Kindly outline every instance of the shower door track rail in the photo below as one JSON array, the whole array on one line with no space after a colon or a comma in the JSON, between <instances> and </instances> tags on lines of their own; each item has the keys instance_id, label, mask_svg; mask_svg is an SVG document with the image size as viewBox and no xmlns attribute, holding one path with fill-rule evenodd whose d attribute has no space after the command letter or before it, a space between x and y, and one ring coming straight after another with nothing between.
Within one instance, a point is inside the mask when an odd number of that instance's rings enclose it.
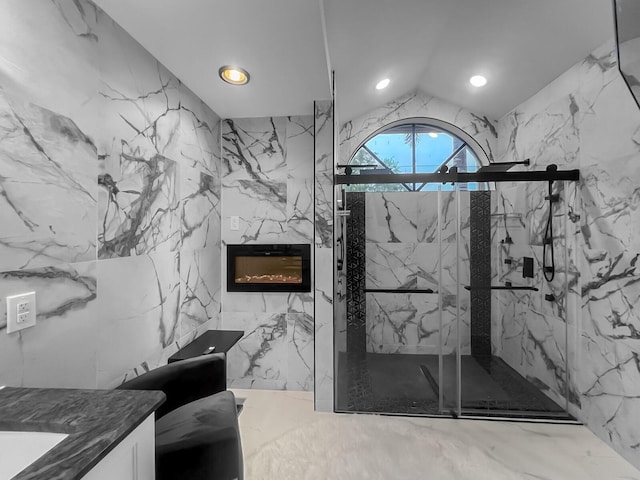
<instances>
[{"instance_id":1,"label":"shower door track rail","mask_svg":"<svg viewBox=\"0 0 640 480\"><path fill-rule=\"evenodd\" d=\"M335 184L371 184L424 183L472 183L495 182L541 182L564 181L579 181L580 173L578 169L573 170L540 171L494 172L457 173L452 172L442 173L380 174L354 175L339 174L335 175Z\"/></svg>"},{"instance_id":2,"label":"shower door track rail","mask_svg":"<svg viewBox=\"0 0 640 480\"><path fill-rule=\"evenodd\" d=\"M464 286L465 289L470 291L473 290L518 290L535 291L539 291L538 287L526 286L519 286L501 285L499 286Z\"/></svg>"}]
</instances>

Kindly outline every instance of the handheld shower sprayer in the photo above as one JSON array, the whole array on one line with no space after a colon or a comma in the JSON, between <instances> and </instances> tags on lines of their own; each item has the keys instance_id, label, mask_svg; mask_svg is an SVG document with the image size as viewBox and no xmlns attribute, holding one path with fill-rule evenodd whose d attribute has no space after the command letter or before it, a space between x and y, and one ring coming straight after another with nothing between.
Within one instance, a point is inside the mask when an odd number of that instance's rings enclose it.
<instances>
[{"instance_id":1,"label":"handheld shower sprayer","mask_svg":"<svg viewBox=\"0 0 640 480\"><path fill-rule=\"evenodd\" d=\"M549 208L547 222L543 242L543 277L549 282L553 281L555 274L555 269L553 225L553 203L559 202L559 194L553 194L553 180L549 180L548 185L548 194ZM546 167L546 172L556 172L558 168L556 164L551 164Z\"/></svg>"}]
</instances>

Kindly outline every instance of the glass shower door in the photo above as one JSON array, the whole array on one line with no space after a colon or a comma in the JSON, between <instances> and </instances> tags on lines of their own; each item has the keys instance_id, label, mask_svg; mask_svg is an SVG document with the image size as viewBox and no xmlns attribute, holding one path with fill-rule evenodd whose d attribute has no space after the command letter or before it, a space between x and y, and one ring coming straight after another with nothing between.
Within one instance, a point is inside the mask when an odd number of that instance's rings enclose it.
<instances>
[{"instance_id":1,"label":"glass shower door","mask_svg":"<svg viewBox=\"0 0 640 480\"><path fill-rule=\"evenodd\" d=\"M440 333L439 358L439 404L441 413L457 417L461 411L460 354L460 330L459 326L460 312L459 300L460 296L460 284L458 280L460 275L459 250L460 222L459 223L460 197L457 188L453 190L444 190L440 188L438 192L438 201L439 267L439 303Z\"/></svg>"}]
</instances>

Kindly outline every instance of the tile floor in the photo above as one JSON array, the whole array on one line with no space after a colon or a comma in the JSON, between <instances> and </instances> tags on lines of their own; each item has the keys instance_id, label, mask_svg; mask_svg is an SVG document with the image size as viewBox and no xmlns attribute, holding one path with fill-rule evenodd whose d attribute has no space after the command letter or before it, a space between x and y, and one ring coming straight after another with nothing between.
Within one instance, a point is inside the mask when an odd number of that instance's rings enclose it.
<instances>
[{"instance_id":1,"label":"tile floor","mask_svg":"<svg viewBox=\"0 0 640 480\"><path fill-rule=\"evenodd\" d=\"M491 480L543 479L562 480L640 480L640 473L583 426L428 418L319 413L313 411L313 394L308 392L250 390L234 389L235 396L244 400L244 408L239 418L244 452L246 480L384 479Z\"/></svg>"}]
</instances>

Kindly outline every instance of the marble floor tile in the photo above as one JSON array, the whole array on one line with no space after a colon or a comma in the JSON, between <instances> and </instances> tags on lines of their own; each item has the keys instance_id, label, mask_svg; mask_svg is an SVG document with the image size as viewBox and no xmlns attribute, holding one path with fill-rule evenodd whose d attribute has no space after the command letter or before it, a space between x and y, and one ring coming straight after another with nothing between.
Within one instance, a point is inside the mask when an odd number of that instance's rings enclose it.
<instances>
[{"instance_id":1,"label":"marble floor tile","mask_svg":"<svg viewBox=\"0 0 640 480\"><path fill-rule=\"evenodd\" d=\"M236 397L244 401L244 408L239 418L247 480L292 479L415 479L432 478L440 480L518 479L587 480L640 479L640 473L583 426L554 424L459 420L450 419L321 413L313 411L313 392L241 390L234 390Z\"/></svg>"}]
</instances>

